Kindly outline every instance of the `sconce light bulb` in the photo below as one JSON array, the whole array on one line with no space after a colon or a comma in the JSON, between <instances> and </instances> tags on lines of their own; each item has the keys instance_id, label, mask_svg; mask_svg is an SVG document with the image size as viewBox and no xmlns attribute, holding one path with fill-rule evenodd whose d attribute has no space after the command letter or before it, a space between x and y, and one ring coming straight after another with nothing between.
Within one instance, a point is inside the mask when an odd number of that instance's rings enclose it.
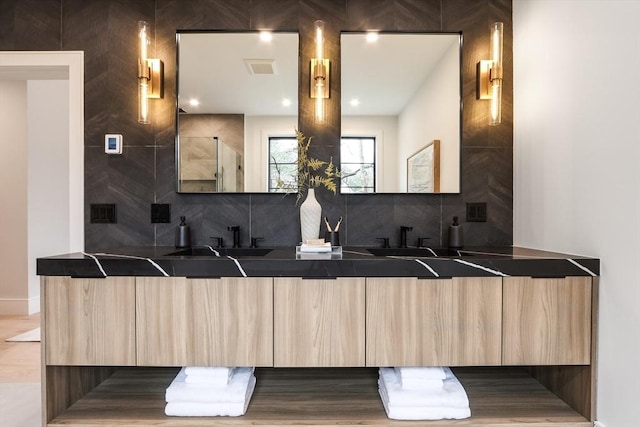
<instances>
[{"instance_id":1,"label":"sconce light bulb","mask_svg":"<svg viewBox=\"0 0 640 427\"><path fill-rule=\"evenodd\" d=\"M501 67L503 59L503 22L497 22L492 25L491 36L491 58L494 64Z\"/></svg>"},{"instance_id":2,"label":"sconce light bulb","mask_svg":"<svg viewBox=\"0 0 640 427\"><path fill-rule=\"evenodd\" d=\"M139 21L138 24L139 46L140 50L139 54L141 61L146 61L147 57L147 48L150 43L148 35L148 23L145 21Z\"/></svg>"},{"instance_id":3,"label":"sconce light bulb","mask_svg":"<svg viewBox=\"0 0 640 427\"><path fill-rule=\"evenodd\" d=\"M324 34L323 36L324 30L324 22L320 20L314 22L315 30L316 54L316 59L321 60L324 58Z\"/></svg>"}]
</instances>

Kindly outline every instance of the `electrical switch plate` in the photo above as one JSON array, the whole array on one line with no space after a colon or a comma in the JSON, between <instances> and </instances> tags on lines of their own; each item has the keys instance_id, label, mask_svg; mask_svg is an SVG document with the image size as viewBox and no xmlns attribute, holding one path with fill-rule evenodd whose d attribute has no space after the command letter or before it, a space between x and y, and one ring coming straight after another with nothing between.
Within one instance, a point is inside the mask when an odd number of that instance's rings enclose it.
<instances>
[{"instance_id":1,"label":"electrical switch plate","mask_svg":"<svg viewBox=\"0 0 640 427\"><path fill-rule=\"evenodd\" d=\"M151 204L151 223L171 223L170 204L159 204L153 203L155 204Z\"/></svg>"},{"instance_id":2,"label":"electrical switch plate","mask_svg":"<svg viewBox=\"0 0 640 427\"><path fill-rule=\"evenodd\" d=\"M90 204L90 223L117 223L117 217L116 204Z\"/></svg>"},{"instance_id":3,"label":"electrical switch plate","mask_svg":"<svg viewBox=\"0 0 640 427\"><path fill-rule=\"evenodd\" d=\"M475 202L473 203L466 203L466 222L487 222L487 207L486 202Z\"/></svg>"}]
</instances>

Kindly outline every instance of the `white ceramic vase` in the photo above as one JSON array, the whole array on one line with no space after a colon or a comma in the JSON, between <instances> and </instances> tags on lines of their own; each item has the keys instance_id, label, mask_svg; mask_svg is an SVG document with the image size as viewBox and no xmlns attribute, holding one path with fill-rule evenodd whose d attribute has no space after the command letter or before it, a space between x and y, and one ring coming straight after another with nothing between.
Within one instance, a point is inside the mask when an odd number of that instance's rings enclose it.
<instances>
[{"instance_id":1,"label":"white ceramic vase","mask_svg":"<svg viewBox=\"0 0 640 427\"><path fill-rule=\"evenodd\" d=\"M306 243L307 240L318 239L321 220L322 210L321 206L315 196L315 192L313 188L309 188L307 194L306 198L300 206L300 218L302 243Z\"/></svg>"}]
</instances>

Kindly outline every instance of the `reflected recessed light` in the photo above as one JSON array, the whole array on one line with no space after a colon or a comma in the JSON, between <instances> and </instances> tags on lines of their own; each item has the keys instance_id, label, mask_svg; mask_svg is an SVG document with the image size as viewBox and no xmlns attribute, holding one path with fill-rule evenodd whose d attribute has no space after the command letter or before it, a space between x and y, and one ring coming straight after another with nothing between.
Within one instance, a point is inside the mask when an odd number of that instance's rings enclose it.
<instances>
[{"instance_id":1,"label":"reflected recessed light","mask_svg":"<svg viewBox=\"0 0 640 427\"><path fill-rule=\"evenodd\" d=\"M368 32L366 36L366 38L367 42L372 43L377 41L378 39L378 33L376 32Z\"/></svg>"},{"instance_id":2,"label":"reflected recessed light","mask_svg":"<svg viewBox=\"0 0 640 427\"><path fill-rule=\"evenodd\" d=\"M199 100L193 98L189 100L189 105L192 106L198 106L199 104Z\"/></svg>"},{"instance_id":3,"label":"reflected recessed light","mask_svg":"<svg viewBox=\"0 0 640 427\"><path fill-rule=\"evenodd\" d=\"M261 31L259 36L261 41L268 42L272 40L272 33L269 31Z\"/></svg>"},{"instance_id":4,"label":"reflected recessed light","mask_svg":"<svg viewBox=\"0 0 640 427\"><path fill-rule=\"evenodd\" d=\"M291 100L287 98L283 98L282 103L283 106L288 107L292 105Z\"/></svg>"},{"instance_id":5,"label":"reflected recessed light","mask_svg":"<svg viewBox=\"0 0 640 427\"><path fill-rule=\"evenodd\" d=\"M359 100L354 98L350 101L350 105L355 107L356 105L357 107L360 103L360 101Z\"/></svg>"}]
</instances>

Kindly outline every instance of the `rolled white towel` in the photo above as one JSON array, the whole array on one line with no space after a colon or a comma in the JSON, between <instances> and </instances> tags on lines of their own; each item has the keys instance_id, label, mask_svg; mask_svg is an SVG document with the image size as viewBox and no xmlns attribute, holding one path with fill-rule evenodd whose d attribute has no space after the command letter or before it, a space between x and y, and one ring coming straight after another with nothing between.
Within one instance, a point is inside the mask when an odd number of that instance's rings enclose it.
<instances>
[{"instance_id":1,"label":"rolled white towel","mask_svg":"<svg viewBox=\"0 0 640 427\"><path fill-rule=\"evenodd\" d=\"M388 398L387 391L382 381L379 388L379 393L388 418L399 420L428 420L451 419L462 419L471 417L471 412L469 407L455 407L437 406L433 407L423 406L405 406L391 405Z\"/></svg>"},{"instance_id":2,"label":"rolled white towel","mask_svg":"<svg viewBox=\"0 0 640 427\"><path fill-rule=\"evenodd\" d=\"M184 367L174 379L165 392L165 400L168 402L180 401L184 402L219 403L235 403L244 401L251 381L255 385L255 376L253 376L253 368L238 368L231 379L228 384L221 386L209 384L191 384L184 382L187 376Z\"/></svg>"},{"instance_id":3,"label":"rolled white towel","mask_svg":"<svg viewBox=\"0 0 640 427\"><path fill-rule=\"evenodd\" d=\"M443 367L438 366L436 367L395 367L394 369L399 377L401 382L404 383L404 380L409 379L420 379L431 380L435 379L444 380L446 377L446 373Z\"/></svg>"},{"instance_id":4,"label":"rolled white towel","mask_svg":"<svg viewBox=\"0 0 640 427\"><path fill-rule=\"evenodd\" d=\"M197 402L189 401L185 402L179 401L169 402L165 407L165 415L170 416L240 416L245 414L251 399L256 383L255 377L252 374L246 393L244 401L234 402L209 403L205 402Z\"/></svg>"},{"instance_id":5,"label":"rolled white towel","mask_svg":"<svg viewBox=\"0 0 640 427\"><path fill-rule=\"evenodd\" d=\"M408 390L402 388L398 376L393 368L379 368L380 375L379 382L380 386L384 385L389 399L390 406L419 406L442 407L469 407L469 402L465 390L449 368L444 368L446 376L442 389Z\"/></svg>"}]
</instances>

